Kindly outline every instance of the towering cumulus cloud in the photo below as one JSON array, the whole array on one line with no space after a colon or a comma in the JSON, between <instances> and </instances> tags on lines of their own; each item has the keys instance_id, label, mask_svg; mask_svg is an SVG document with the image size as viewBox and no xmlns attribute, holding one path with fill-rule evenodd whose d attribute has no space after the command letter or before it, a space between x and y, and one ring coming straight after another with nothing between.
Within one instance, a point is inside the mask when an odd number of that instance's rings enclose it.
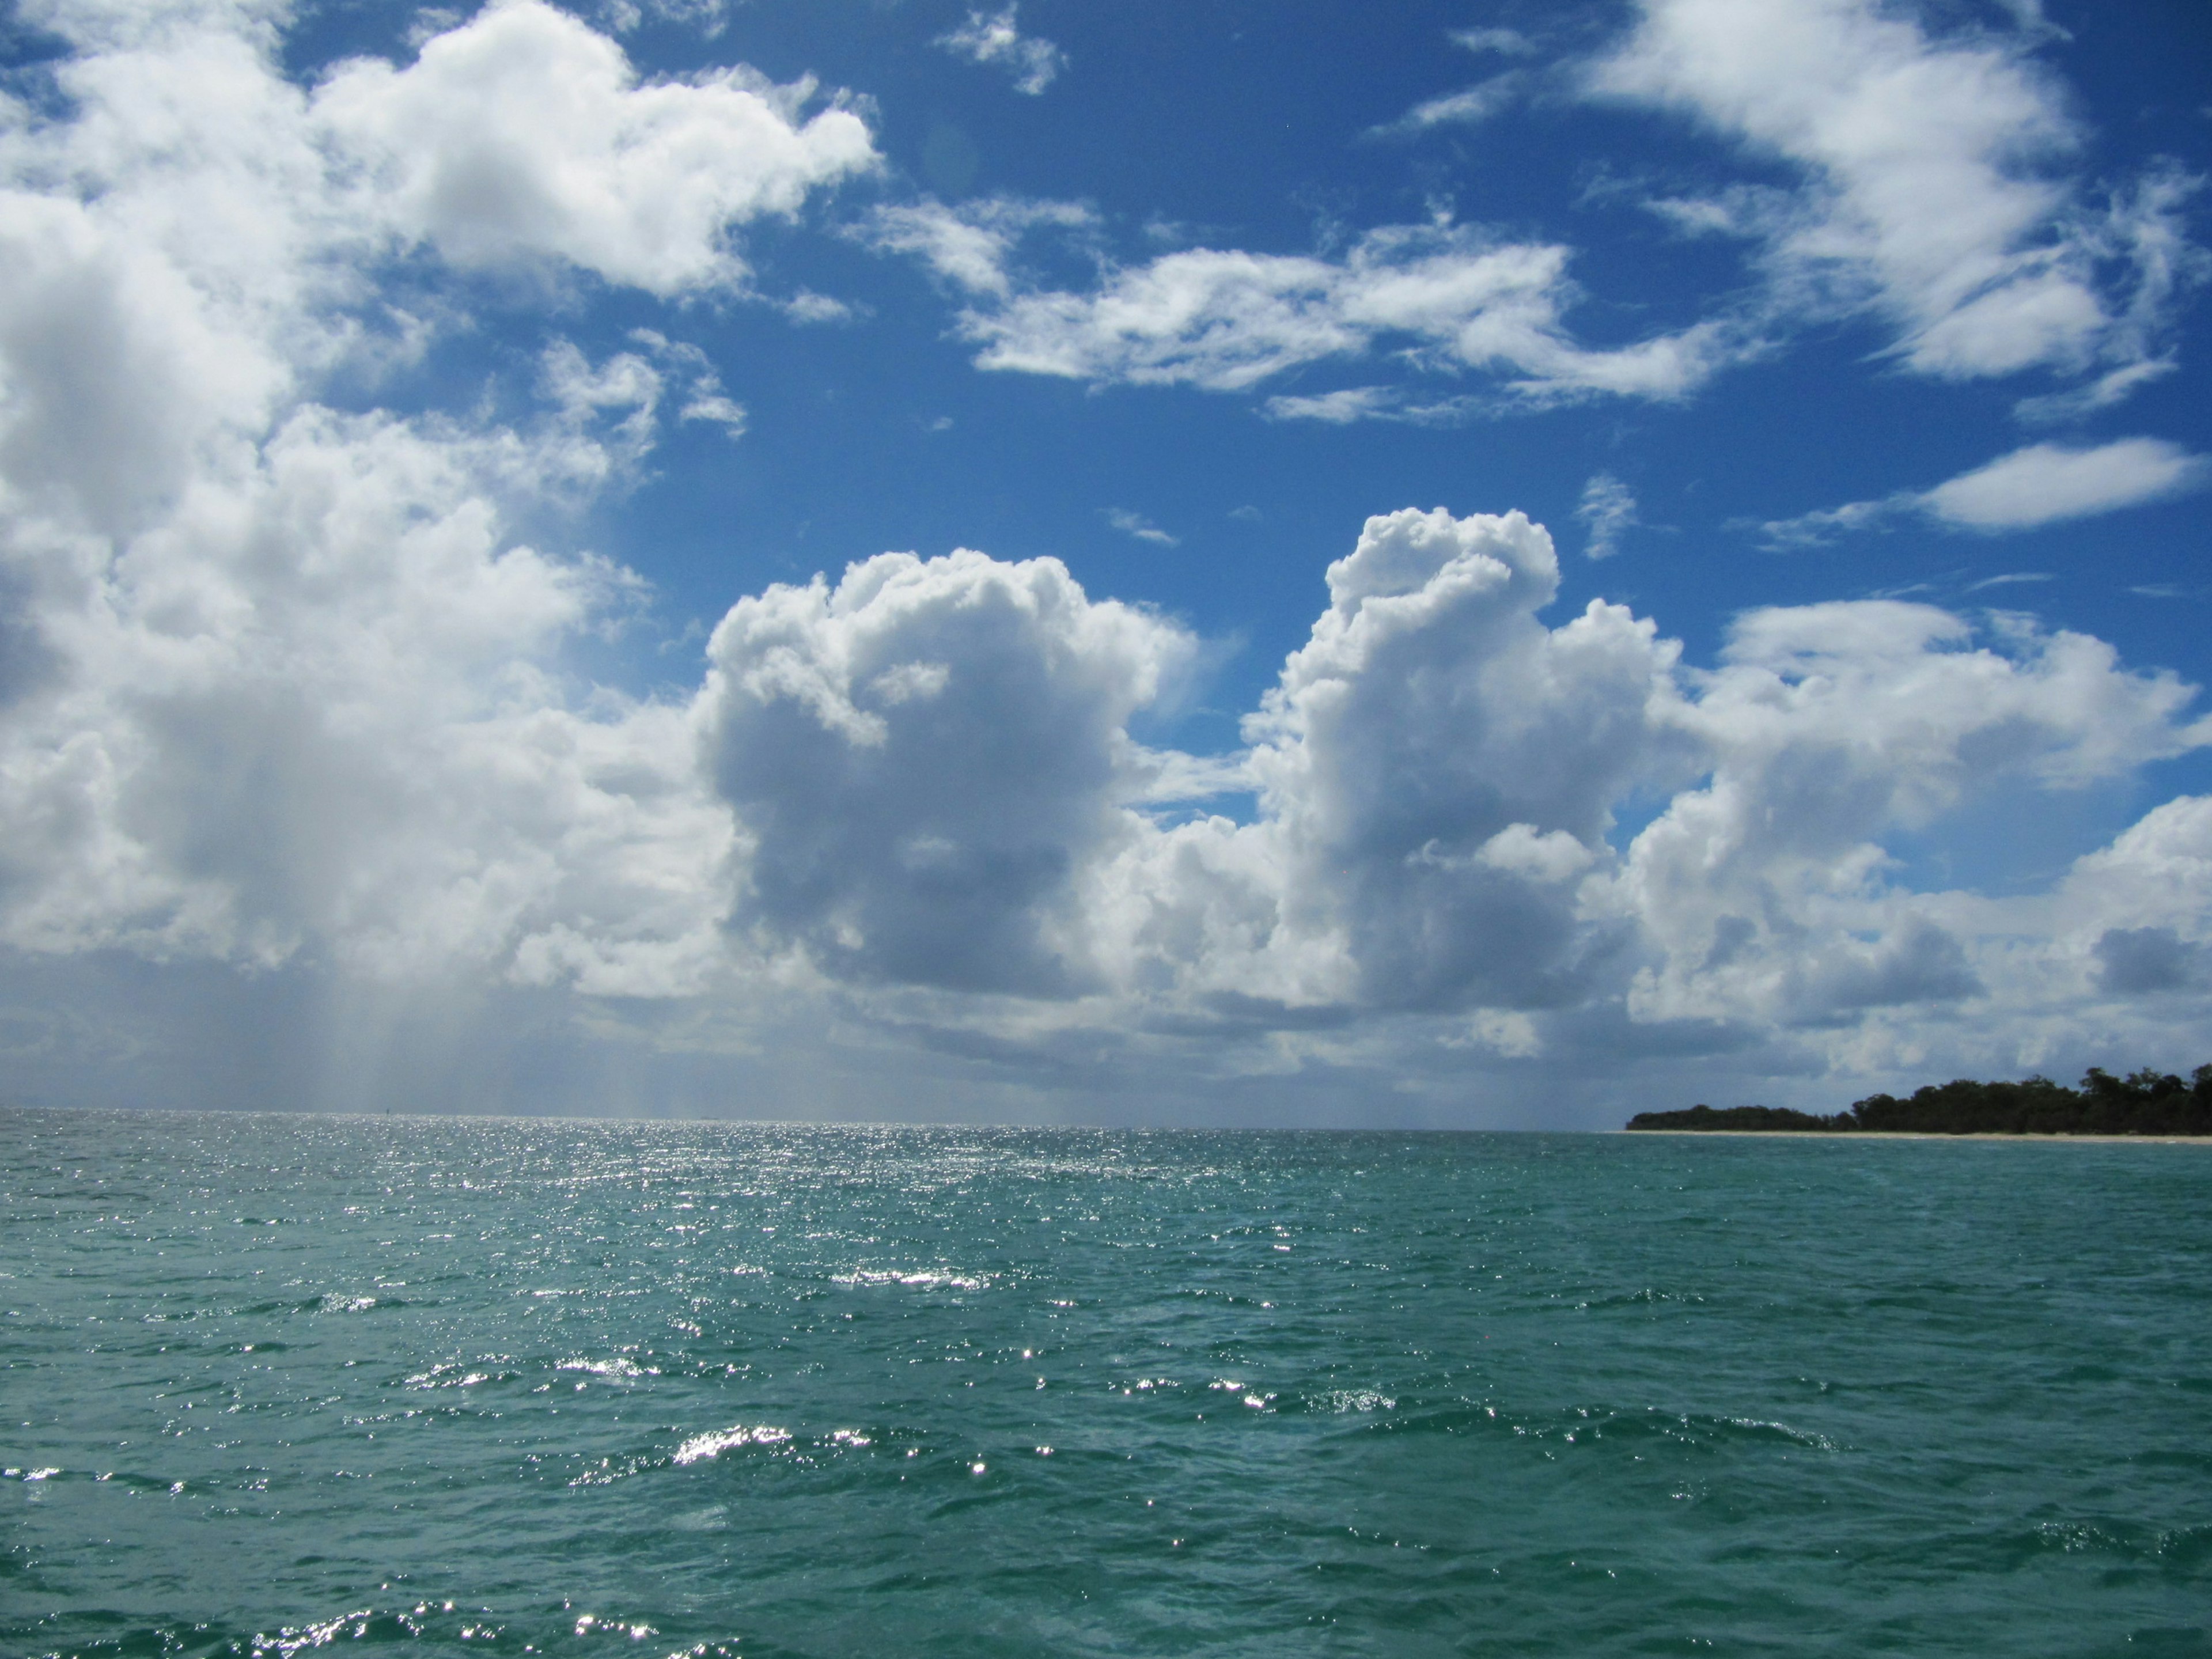
<instances>
[{"instance_id":1,"label":"towering cumulus cloud","mask_svg":"<svg viewBox=\"0 0 2212 1659\"><path fill-rule=\"evenodd\" d=\"M1330 605L1245 726L1246 750L1212 769L1133 742L1128 722L1173 679L1194 642L1160 619L1085 596L1057 563L889 556L739 604L719 630L700 714L708 764L746 843L734 916L743 945L854 986L997 994L932 1007L954 1024L1211 1031L1223 1057L1259 1030L1335 1029L1423 1015L1435 1042L1479 1034L1522 1056L1614 1009L1629 1027L1703 1029L1713 1042L1846 1048L1942 1024L2016 1046L2022 1034L2004 988L2027 982L2124 994L2183 984L2209 894L2193 866L2175 888L2190 920L2166 941L2093 930L2092 871L2133 866L2129 840L2084 862L2061 905L1915 889L1886 847L2010 789L2062 794L2206 743L2186 686L2124 670L2100 641L2007 621L1980 641L1967 621L1936 608L1881 600L1754 611L1739 621L1717 670L1686 672L1652 623L1601 600L1553 628L1539 619L1559 582L1550 538L1525 519L1408 510L1370 520L1354 551L1329 568ZM1251 793L1245 818L1163 811L1164 801L1224 787ZM1638 799L1664 804L1633 836L1617 815Z\"/></svg>"},{"instance_id":2,"label":"towering cumulus cloud","mask_svg":"<svg viewBox=\"0 0 2212 1659\"><path fill-rule=\"evenodd\" d=\"M968 550L931 562L890 553L851 568L834 589L821 580L740 601L716 631L701 714L710 773L750 838L738 921L769 951L793 945L839 977L1060 996L1102 982L1082 903L1085 873L1144 830L1129 805L1143 799L1162 769L1127 736L1127 722L1188 656L1193 641L1174 626L1119 604L1091 602L1054 559L1010 566Z\"/></svg>"}]
</instances>

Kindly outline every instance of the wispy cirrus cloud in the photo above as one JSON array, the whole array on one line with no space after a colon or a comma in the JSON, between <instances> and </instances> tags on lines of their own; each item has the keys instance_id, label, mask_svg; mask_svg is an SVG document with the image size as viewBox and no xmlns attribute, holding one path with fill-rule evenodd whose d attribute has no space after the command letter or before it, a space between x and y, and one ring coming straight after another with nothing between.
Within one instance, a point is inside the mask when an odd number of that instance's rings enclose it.
<instances>
[{"instance_id":1,"label":"wispy cirrus cloud","mask_svg":"<svg viewBox=\"0 0 2212 1659\"><path fill-rule=\"evenodd\" d=\"M1480 124L1505 111L1536 88L1536 77L1527 69L1514 69L1502 72L1473 86L1423 100L1397 119L1370 129L1369 137L1416 136L1439 126ZM1510 27L1491 27L1453 30L1447 37L1453 44L1475 55L1520 58L1534 56L1540 48L1528 35Z\"/></svg>"},{"instance_id":2,"label":"wispy cirrus cloud","mask_svg":"<svg viewBox=\"0 0 2212 1659\"><path fill-rule=\"evenodd\" d=\"M1370 137L1403 137L1420 134L1441 126L1478 125L1502 113L1521 100L1534 83L1532 76L1524 70L1508 70L1471 87L1421 101L1396 119L1370 130Z\"/></svg>"}]
</instances>

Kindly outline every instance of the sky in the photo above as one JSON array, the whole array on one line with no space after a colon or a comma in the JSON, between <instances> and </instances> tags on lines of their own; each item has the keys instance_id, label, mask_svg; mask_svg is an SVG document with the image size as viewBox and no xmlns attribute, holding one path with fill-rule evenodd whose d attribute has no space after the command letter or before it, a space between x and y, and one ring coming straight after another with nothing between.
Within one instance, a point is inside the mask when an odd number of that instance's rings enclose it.
<instances>
[{"instance_id":1,"label":"sky","mask_svg":"<svg viewBox=\"0 0 2212 1659\"><path fill-rule=\"evenodd\" d=\"M1610 1127L1645 1108L1757 1102L1821 1110L1935 1080L2212 1061L2211 495L2212 17L2197 0L1651 0L967 5L951 0L498 0L477 10L329 0L18 0L0 31L0 1048L21 1103L1274 1127Z\"/></svg>"}]
</instances>

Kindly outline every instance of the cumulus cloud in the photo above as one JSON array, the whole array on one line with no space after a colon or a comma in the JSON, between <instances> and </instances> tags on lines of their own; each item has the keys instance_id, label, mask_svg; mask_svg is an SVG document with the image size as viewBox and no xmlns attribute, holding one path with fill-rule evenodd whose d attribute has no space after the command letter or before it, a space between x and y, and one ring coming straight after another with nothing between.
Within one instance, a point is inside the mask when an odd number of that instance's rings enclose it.
<instances>
[{"instance_id":1,"label":"cumulus cloud","mask_svg":"<svg viewBox=\"0 0 2212 1659\"><path fill-rule=\"evenodd\" d=\"M2108 928L2097 939L2093 952L2097 963L2096 981L2099 989L2129 997L2193 988L2202 982L2208 952L2204 946L2184 939L2172 927Z\"/></svg>"},{"instance_id":2,"label":"cumulus cloud","mask_svg":"<svg viewBox=\"0 0 2212 1659\"><path fill-rule=\"evenodd\" d=\"M2212 730L2182 720L2193 692L2168 676L2128 674L2102 642L2071 633L2039 634L2022 623L1978 647L1962 619L1932 607L1875 600L1753 611L1737 623L1723 659L1679 716L1714 762L1709 779L1680 795L1632 844L1611 895L1637 915L1663 954L1638 969L1628 1006L1640 1018L1745 1018L1819 1023L1849 1009L1972 996L1977 985L1944 901L1895 886L1884 841L2017 781L2044 790L2076 789L2206 743Z\"/></svg>"},{"instance_id":3,"label":"cumulus cloud","mask_svg":"<svg viewBox=\"0 0 2212 1659\"><path fill-rule=\"evenodd\" d=\"M937 39L934 44L975 64L1001 66L1015 77L1016 90L1030 95L1041 95L1067 63L1066 55L1055 44L1037 37L1021 35L1017 24L1018 6L1010 3L1004 10L989 15L980 10L970 11L963 25Z\"/></svg>"},{"instance_id":4,"label":"cumulus cloud","mask_svg":"<svg viewBox=\"0 0 2212 1659\"><path fill-rule=\"evenodd\" d=\"M1888 601L1760 610L1739 619L1717 666L1694 668L1651 620L1601 600L1562 617L1552 538L1522 514L1380 514L1328 571L1328 604L1222 755L1182 754L1135 736L1188 693L1209 648L1170 617L1086 592L1058 561L890 554L739 599L713 635L704 682L654 699L621 696L577 670L579 639L621 629L643 595L635 574L535 532L640 474L668 421L741 418L704 354L652 328L597 346L547 342L515 418L335 408L328 378L420 349L422 328L389 321L388 264L551 262L674 297L740 281L730 227L861 164L787 158L819 121L728 77L643 87L598 36L523 3L430 38L410 69L352 64L310 93L278 74L267 32L228 13L77 13L61 113L21 119L0 163L0 975L77 987L127 960L149 985L243 985L270 1007L325 980L473 1009L495 994L566 1034L655 1056L858 1042L885 1058L860 1110L891 1105L925 1053L960 1077L1081 1077L1106 1054L1135 1079L1363 1074L1389 1087L1568 1054L1591 1068L1664 1048L1734 1045L1773 1065L1866 1074L1976 1044L2011 1057L2072 1032L2169 1033L2201 1008L2212 928L2212 800L2168 801L2039 891L2002 899L1912 881L1897 847L1989 802L2075 791L2212 742L2189 689L2083 636ZM1563 256L1431 225L1312 260L1171 255L1103 286L1127 311L1074 308L1064 373L1231 387L1389 342L1554 388L1666 386L1559 331ZM586 113L560 134L547 216L448 231L440 186L522 98L525 60ZM1001 323L1042 299L1015 258L1025 212L921 206L871 233L903 237ZM367 118L476 61L482 105L407 128ZM607 228L649 198L670 210L629 242ZM1945 496L1963 523L2019 488ZM766 110L757 167L726 147Z\"/></svg>"},{"instance_id":5,"label":"cumulus cloud","mask_svg":"<svg viewBox=\"0 0 2212 1659\"><path fill-rule=\"evenodd\" d=\"M1550 538L1525 519L1408 511L1376 517L1328 574L1331 603L1245 726L1246 749L1212 769L1136 744L1128 726L1192 659L1196 641L1155 617L1085 595L1055 562L884 556L825 581L742 601L718 635L704 713L717 788L756 845L735 921L750 944L854 987L1012 996L1034 1012L984 1019L1006 1042L1019 1030L1208 1032L1232 1050L1259 1031L1358 1047L1360 1023L1412 1017L1450 1021L1437 1039L1525 1055L1607 1006L1638 1024L1826 1045L1841 1057L1874 1030L2002 1015L2002 994L2070 973L2075 992L2150 988L2212 931L2212 881L2195 872L2191 929L2173 950L2120 936L2149 924L2109 890L2141 865L2152 821L2081 866L2038 915L1902 882L1889 844L2004 790L2074 791L2212 741L2212 721L2188 720L2191 688L2124 669L2100 641L2011 621L1988 635L1945 611L1887 600L1772 609L1741 618L1717 669L1693 672L1650 623L1601 600L1554 627L1538 619L1559 581ZM1160 805L1227 787L1252 792L1258 811L1243 819ZM1613 836L1625 803L1656 797L1663 808L1625 845ZM972 1030L979 1006L932 1012Z\"/></svg>"},{"instance_id":6,"label":"cumulus cloud","mask_svg":"<svg viewBox=\"0 0 2212 1659\"><path fill-rule=\"evenodd\" d=\"M1559 570L1549 538L1520 514L1468 519L1408 511L1370 520L1352 554L1329 567L1330 605L1247 726L1275 862L1287 875L1283 905L1288 931L1310 959L1330 962L1346 995L1384 1006L1542 1006L1575 1000L1614 940L1606 928L1581 926L1573 877L1601 859L1612 804L1638 783L1665 781L1686 759L1652 716L1669 702L1674 647L1623 608L1596 602L1556 629L1534 617L1556 592Z\"/></svg>"},{"instance_id":7,"label":"cumulus cloud","mask_svg":"<svg viewBox=\"0 0 2212 1659\"><path fill-rule=\"evenodd\" d=\"M663 296L742 284L747 270L728 240L731 228L757 216L793 215L811 191L877 165L867 126L852 110L834 106L802 118L813 84L780 88L743 66L642 85L617 44L538 0L502 0L464 26L427 40L410 66L363 60L338 66L314 94L316 120L362 173L374 208L401 236L433 245L446 261L464 268L495 268L551 258Z\"/></svg>"},{"instance_id":8,"label":"cumulus cloud","mask_svg":"<svg viewBox=\"0 0 2212 1659\"><path fill-rule=\"evenodd\" d=\"M401 982L460 978L655 996L698 989L720 961L719 882L734 827L699 775L689 710L574 682L562 665L579 634L620 626L642 586L615 564L533 549L512 531L517 509L580 501L627 479L655 441L661 410L734 428L743 416L700 352L649 330L598 361L559 339L540 358L534 415L519 424L338 411L315 400L324 377L417 351L428 325L390 312L375 275L394 248L420 240L456 264L558 260L659 294L735 279L728 228L869 162L866 129L840 110L799 120L797 95L733 73L641 87L613 45L557 12L522 3L426 40L410 68L350 63L306 94L279 74L266 28L223 8L55 14L78 48L55 66L68 113L10 130L0 204L0 580L12 598L0 714L0 943L37 957L108 951Z\"/></svg>"},{"instance_id":9,"label":"cumulus cloud","mask_svg":"<svg viewBox=\"0 0 2212 1659\"><path fill-rule=\"evenodd\" d=\"M837 586L780 586L737 605L714 634L702 714L711 775L751 837L738 920L770 951L799 945L817 967L842 976L973 990L1066 994L1097 981L1080 904L1086 871L1137 830L1128 804L1144 798L1158 771L1126 734L1127 721L1186 659L1193 641L1173 626L1124 605L1090 600L1056 560L1006 565L965 550L933 562L887 554L850 568Z\"/></svg>"},{"instance_id":10,"label":"cumulus cloud","mask_svg":"<svg viewBox=\"0 0 2212 1659\"><path fill-rule=\"evenodd\" d=\"M2203 258L2179 230L2178 207L2196 181L2158 172L2099 203L2077 172L2082 136L2058 85L2011 42L1985 34L1935 40L1915 21L1866 0L1642 0L1637 27L1587 72L1592 94L1680 112L1755 153L1796 166L1805 180L1799 189L1665 204L1678 218L1756 237L1784 310L1869 311L1889 323L1898 360L1914 372L1956 380L2039 369L2098 375L2089 401L2109 402L2158 369L2175 292L2203 273Z\"/></svg>"},{"instance_id":11,"label":"cumulus cloud","mask_svg":"<svg viewBox=\"0 0 2212 1659\"><path fill-rule=\"evenodd\" d=\"M1843 533L1881 526L1900 517L1921 517L1948 528L1996 533L2021 531L2163 501L2202 487L2212 473L2212 463L2166 441L2137 437L2084 449L2045 443L2027 446L1927 490L1902 492L1877 500L1855 502L1760 526L1768 546L1796 548L1823 545Z\"/></svg>"}]
</instances>

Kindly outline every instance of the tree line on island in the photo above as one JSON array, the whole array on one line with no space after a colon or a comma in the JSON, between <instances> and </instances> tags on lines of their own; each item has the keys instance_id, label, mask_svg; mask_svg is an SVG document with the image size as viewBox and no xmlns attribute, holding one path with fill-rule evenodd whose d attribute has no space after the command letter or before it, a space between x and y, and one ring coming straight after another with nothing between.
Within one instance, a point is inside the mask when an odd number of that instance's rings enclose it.
<instances>
[{"instance_id":1,"label":"tree line on island","mask_svg":"<svg viewBox=\"0 0 2212 1659\"><path fill-rule=\"evenodd\" d=\"M1829 1116L1756 1104L1717 1109L1702 1103L1686 1109L1638 1113L1626 1126L1630 1130L1747 1130L1822 1133L1881 1133L2212 1136L2212 1064L2197 1066L2190 1079L2144 1068L2121 1079L2094 1066L2074 1089L2038 1075L2017 1082L1960 1079L1922 1087L1905 1099L1882 1092L1856 1102L1845 1110Z\"/></svg>"}]
</instances>

